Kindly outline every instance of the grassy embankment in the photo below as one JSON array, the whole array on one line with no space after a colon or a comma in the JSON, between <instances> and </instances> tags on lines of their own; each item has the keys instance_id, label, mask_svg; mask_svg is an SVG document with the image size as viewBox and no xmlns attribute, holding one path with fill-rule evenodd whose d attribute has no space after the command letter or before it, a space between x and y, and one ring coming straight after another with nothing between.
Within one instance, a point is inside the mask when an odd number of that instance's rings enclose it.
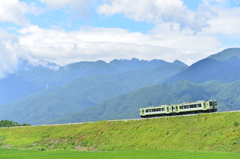
<instances>
[{"instance_id":1,"label":"grassy embankment","mask_svg":"<svg viewBox=\"0 0 240 159\"><path fill-rule=\"evenodd\" d=\"M4 149L0 149L0 158L3 159L11 159L15 158L20 159L64 159L74 159L78 158L87 159L122 159L157 159L161 158L168 159L239 159L239 153L219 152L188 152L184 151L162 150L142 150L120 151L102 151L88 152L66 151L48 151L26 150Z\"/></svg>"},{"instance_id":2,"label":"grassy embankment","mask_svg":"<svg viewBox=\"0 0 240 159\"><path fill-rule=\"evenodd\" d=\"M159 118L139 120L129 121L103 121L91 123L64 125L44 126L26 127L4 128L0 128L0 145L5 148L31 149L34 150L59 150L102 151L136 150L168 150L191 151L218 151L235 152L240 153L240 112L234 112L230 113L224 113L204 114L192 116L183 116Z\"/></svg>"}]
</instances>

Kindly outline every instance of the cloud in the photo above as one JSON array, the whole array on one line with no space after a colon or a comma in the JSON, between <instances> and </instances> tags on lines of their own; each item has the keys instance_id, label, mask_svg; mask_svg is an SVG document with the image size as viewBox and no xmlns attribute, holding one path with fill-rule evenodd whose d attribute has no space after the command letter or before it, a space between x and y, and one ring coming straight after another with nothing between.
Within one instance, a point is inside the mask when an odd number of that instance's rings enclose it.
<instances>
[{"instance_id":1,"label":"cloud","mask_svg":"<svg viewBox=\"0 0 240 159\"><path fill-rule=\"evenodd\" d=\"M9 71L10 73L14 72L17 67L17 61L18 59L17 54L15 54L12 50L11 46L17 43L17 38L13 35L11 35L6 32L0 28L0 78L3 78Z\"/></svg>"},{"instance_id":2,"label":"cloud","mask_svg":"<svg viewBox=\"0 0 240 159\"><path fill-rule=\"evenodd\" d=\"M204 58L214 52L219 44L219 42L216 37L205 35L194 36L190 31L179 31L178 26L174 26L170 23L168 24L163 24L159 25L153 30L149 34L145 34L137 32L130 32L124 29L116 28L108 28L86 27L76 31L71 31L47 29L43 29L36 26L27 27L19 30L20 36L19 44L33 54L33 55L42 59L62 65L80 61L94 61L99 60L110 61L114 59L129 59L133 57L149 60L154 59L161 59L169 61L181 60L190 64L202 58ZM194 57L190 56L194 53ZM173 28L169 29L171 25Z\"/></svg>"},{"instance_id":3,"label":"cloud","mask_svg":"<svg viewBox=\"0 0 240 159\"><path fill-rule=\"evenodd\" d=\"M236 8L229 8L218 10L218 17L217 17L209 22L210 26L210 27L204 30L207 32L213 34L224 34L229 35L236 34L240 34L240 28L239 30L240 22L240 7Z\"/></svg>"},{"instance_id":4,"label":"cloud","mask_svg":"<svg viewBox=\"0 0 240 159\"><path fill-rule=\"evenodd\" d=\"M19 65L21 65L22 60L25 60L29 62L29 64L33 65L34 66L43 66L48 67L55 70L58 69L58 66L52 65L45 61L39 56L35 56L26 48L25 48L20 44L19 37L15 35L11 34L0 28L0 79L5 77L9 74L13 73L18 69Z\"/></svg>"},{"instance_id":5,"label":"cloud","mask_svg":"<svg viewBox=\"0 0 240 159\"><path fill-rule=\"evenodd\" d=\"M70 15L71 17L76 18L81 17L86 18L90 16L90 10L92 3L93 2L97 0L39 0L43 3L47 4L47 8L51 10L54 9L64 9L66 13ZM70 9L68 8L66 7L70 7Z\"/></svg>"},{"instance_id":6,"label":"cloud","mask_svg":"<svg viewBox=\"0 0 240 159\"><path fill-rule=\"evenodd\" d=\"M0 21L5 22L12 22L18 25L22 26L26 26L30 25L30 23L28 19L23 16L28 13L39 14L41 13L41 9L35 6L33 2L31 5L29 5L23 2L21 2L17 0L11 0L3 1L4 0L0 1Z\"/></svg>"},{"instance_id":7,"label":"cloud","mask_svg":"<svg viewBox=\"0 0 240 159\"><path fill-rule=\"evenodd\" d=\"M202 4L200 8L194 12L190 10L185 6L181 0L173 0L169 1L161 0L130 0L132 1L126 0L111 0L110 3L106 3L99 6L98 10L99 14L103 14L109 16L116 14L122 14L126 17L138 21L146 21L152 23L158 24L167 22L176 23L180 25L179 29L184 29L189 28L195 32L198 32L202 30L202 28L208 27L208 21L215 16L214 11L211 6L207 3Z\"/></svg>"}]
</instances>

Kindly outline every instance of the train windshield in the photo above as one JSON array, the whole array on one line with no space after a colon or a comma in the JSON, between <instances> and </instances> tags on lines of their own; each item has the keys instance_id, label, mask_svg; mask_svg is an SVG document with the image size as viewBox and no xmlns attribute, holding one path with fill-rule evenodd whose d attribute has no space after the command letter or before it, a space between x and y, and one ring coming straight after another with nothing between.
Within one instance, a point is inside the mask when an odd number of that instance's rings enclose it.
<instances>
[{"instance_id":1,"label":"train windshield","mask_svg":"<svg viewBox=\"0 0 240 159\"><path fill-rule=\"evenodd\" d=\"M211 101L209 102L210 106L215 106L215 102L213 101Z\"/></svg>"}]
</instances>

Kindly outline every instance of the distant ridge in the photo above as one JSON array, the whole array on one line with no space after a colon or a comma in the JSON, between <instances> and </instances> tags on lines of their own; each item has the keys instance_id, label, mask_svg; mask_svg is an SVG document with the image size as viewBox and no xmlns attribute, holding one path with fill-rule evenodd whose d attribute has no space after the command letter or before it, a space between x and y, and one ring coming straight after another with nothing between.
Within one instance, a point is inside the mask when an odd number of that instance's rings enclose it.
<instances>
[{"instance_id":1,"label":"distant ridge","mask_svg":"<svg viewBox=\"0 0 240 159\"><path fill-rule=\"evenodd\" d=\"M213 55L199 61L193 64L186 69L168 79L165 83L172 83L176 82L180 80L186 80L197 83L203 83L209 81L214 81L220 83L226 83L233 82L239 79L240 79L240 48L231 48L229 49L224 50L221 52Z\"/></svg>"},{"instance_id":2,"label":"distant ridge","mask_svg":"<svg viewBox=\"0 0 240 159\"><path fill-rule=\"evenodd\" d=\"M214 54L208 57L209 58L220 61L224 61L230 59L230 58L235 56L239 58L240 60L240 48L230 48L226 49L216 54Z\"/></svg>"}]
</instances>

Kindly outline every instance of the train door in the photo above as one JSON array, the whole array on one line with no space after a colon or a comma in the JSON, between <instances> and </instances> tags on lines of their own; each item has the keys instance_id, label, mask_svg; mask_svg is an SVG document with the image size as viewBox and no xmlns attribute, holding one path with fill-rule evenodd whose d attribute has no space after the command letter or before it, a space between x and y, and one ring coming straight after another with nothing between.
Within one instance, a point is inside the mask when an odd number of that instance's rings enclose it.
<instances>
[{"instance_id":1,"label":"train door","mask_svg":"<svg viewBox=\"0 0 240 159\"><path fill-rule=\"evenodd\" d=\"M169 114L171 111L171 107L170 106L166 106L167 112L165 113Z\"/></svg>"},{"instance_id":2,"label":"train door","mask_svg":"<svg viewBox=\"0 0 240 159\"><path fill-rule=\"evenodd\" d=\"M173 114L175 111L175 107L173 106L171 106L172 112Z\"/></svg>"},{"instance_id":3,"label":"train door","mask_svg":"<svg viewBox=\"0 0 240 159\"><path fill-rule=\"evenodd\" d=\"M179 111L179 106L177 105L175 109L176 109L176 113L180 112Z\"/></svg>"},{"instance_id":4,"label":"train door","mask_svg":"<svg viewBox=\"0 0 240 159\"><path fill-rule=\"evenodd\" d=\"M174 115L175 114L177 110L177 106L171 106L171 113Z\"/></svg>"},{"instance_id":5,"label":"train door","mask_svg":"<svg viewBox=\"0 0 240 159\"><path fill-rule=\"evenodd\" d=\"M217 111L217 101L214 101L214 111Z\"/></svg>"},{"instance_id":6,"label":"train door","mask_svg":"<svg viewBox=\"0 0 240 159\"><path fill-rule=\"evenodd\" d=\"M201 103L203 104L203 110L207 110L207 107L206 102Z\"/></svg>"}]
</instances>

